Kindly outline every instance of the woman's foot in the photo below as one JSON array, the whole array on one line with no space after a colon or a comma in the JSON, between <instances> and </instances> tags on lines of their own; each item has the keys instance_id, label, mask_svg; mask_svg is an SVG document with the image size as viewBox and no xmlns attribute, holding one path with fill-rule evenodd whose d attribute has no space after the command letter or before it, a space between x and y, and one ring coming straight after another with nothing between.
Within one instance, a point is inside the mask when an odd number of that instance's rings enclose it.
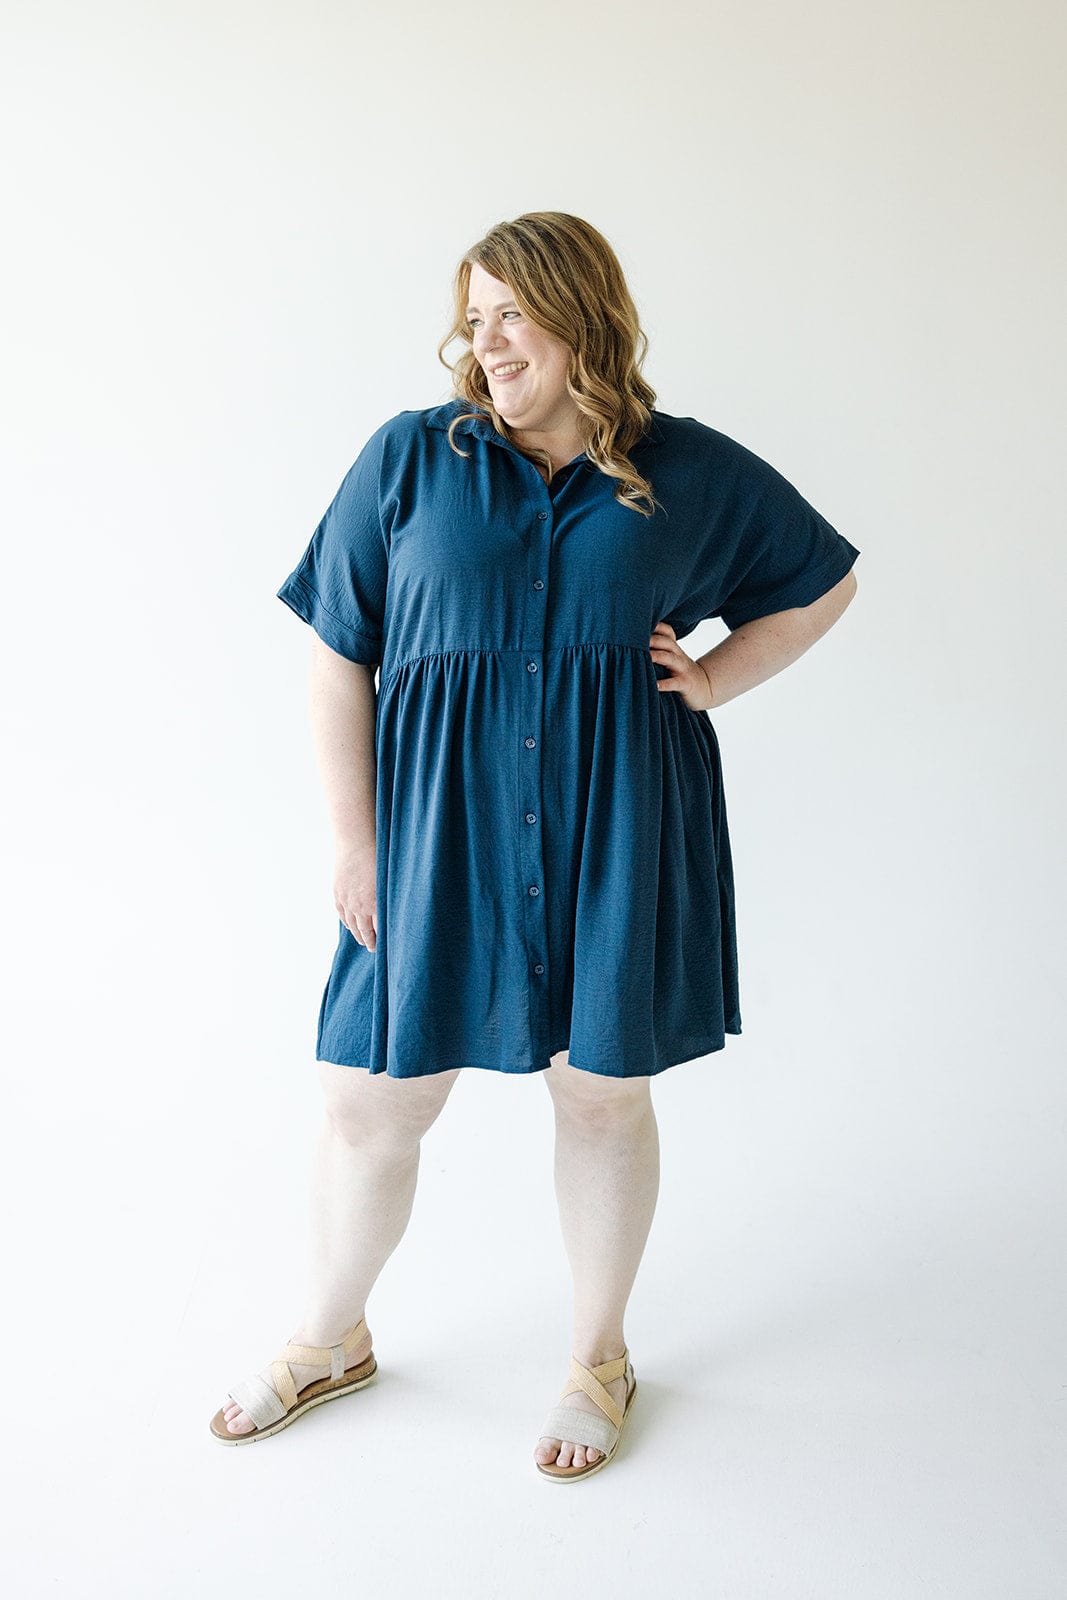
<instances>
[{"instance_id":1,"label":"woman's foot","mask_svg":"<svg viewBox=\"0 0 1067 1600\"><path fill-rule=\"evenodd\" d=\"M594 1447L541 1435L535 1450L535 1461L544 1465L557 1464L564 1467L594 1465L603 1453ZM558 1402L586 1411L603 1420L605 1412L582 1390L568 1394L565 1401ZM621 1410L625 1402L626 1388L626 1373L606 1383L606 1388ZM601 1360L614 1359L608 1355L584 1364L594 1367Z\"/></svg>"},{"instance_id":2,"label":"woman's foot","mask_svg":"<svg viewBox=\"0 0 1067 1600\"><path fill-rule=\"evenodd\" d=\"M251 1432L256 1425L235 1401L230 1400L224 1407L224 1415L228 1431L237 1434ZM310 1366L293 1362L290 1366L295 1386L298 1392L311 1383L330 1375L330 1366ZM345 1370L364 1362L370 1354L373 1341L369 1330L363 1340L346 1358ZM271 1368L268 1364L258 1375L273 1389ZM299 1329L290 1342L316 1344L321 1341L307 1339Z\"/></svg>"}]
</instances>

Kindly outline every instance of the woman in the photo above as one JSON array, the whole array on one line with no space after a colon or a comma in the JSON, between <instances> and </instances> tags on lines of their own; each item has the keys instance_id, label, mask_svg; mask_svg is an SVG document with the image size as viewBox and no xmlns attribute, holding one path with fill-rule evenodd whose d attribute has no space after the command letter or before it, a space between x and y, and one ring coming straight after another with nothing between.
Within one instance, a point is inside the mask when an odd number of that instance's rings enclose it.
<instances>
[{"instance_id":1,"label":"woman","mask_svg":"<svg viewBox=\"0 0 1067 1600\"><path fill-rule=\"evenodd\" d=\"M227 1444L269 1437L313 1406L364 1386L377 1370L363 1308L412 1211L421 1143L463 1067L544 1075L556 1112L555 1184L575 1291L571 1375L534 1448L538 1470L559 1482L587 1476L611 1460L636 1387L622 1323L655 1208L660 1152L649 1082L660 1070L719 1050L740 1029L733 880L718 744L708 713L797 660L839 617L857 588L851 568L859 553L772 466L712 427L658 411L639 369L648 341L609 243L581 218L548 211L499 225L465 255L456 272L454 336L467 342L448 403L398 414L378 427L353 464L279 597L314 629L313 729L336 842L334 890L340 937L319 1012L316 1053L327 1109L316 1165L312 1294L292 1341L262 1373L235 1385L210 1427ZM708 616L723 618L730 635L696 660L677 641Z\"/></svg>"}]
</instances>

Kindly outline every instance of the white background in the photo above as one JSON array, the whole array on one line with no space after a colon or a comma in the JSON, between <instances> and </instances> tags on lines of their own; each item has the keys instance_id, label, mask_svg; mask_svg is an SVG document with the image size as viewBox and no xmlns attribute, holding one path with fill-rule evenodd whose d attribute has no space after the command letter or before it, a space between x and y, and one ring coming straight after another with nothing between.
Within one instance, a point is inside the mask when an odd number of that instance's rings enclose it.
<instances>
[{"instance_id":1,"label":"white background","mask_svg":"<svg viewBox=\"0 0 1067 1600\"><path fill-rule=\"evenodd\" d=\"M1064 12L1054 4L850 3L438 5L45 3L4 5L3 293L6 1212L9 1304L3 1377L5 1565L19 1595L196 1596L382 1593L481 1597L709 1592L726 1600L1047 1598L1067 1581L1063 850ZM275 597L361 444L385 417L448 398L450 376L436 360L457 259L494 222L539 208L586 216L617 248L652 344L645 370L663 410L717 426L773 462L860 550L857 597L836 628L790 669L716 712L737 878L743 1035L654 1081L663 1155L659 1206L625 1325L641 1389L612 1466L569 1494L535 1473L533 1445L568 1373L571 1289L551 1184L552 1108L542 1081L470 1071L425 1139L414 1219L367 1307L381 1373L374 1385L253 1449L220 1449L206 1425L232 1382L267 1363L290 1334L306 1293L309 1160L322 1109L313 1052L315 1017L336 938L331 844L306 715L311 634ZM695 655L721 636L715 623L689 637Z\"/></svg>"}]
</instances>

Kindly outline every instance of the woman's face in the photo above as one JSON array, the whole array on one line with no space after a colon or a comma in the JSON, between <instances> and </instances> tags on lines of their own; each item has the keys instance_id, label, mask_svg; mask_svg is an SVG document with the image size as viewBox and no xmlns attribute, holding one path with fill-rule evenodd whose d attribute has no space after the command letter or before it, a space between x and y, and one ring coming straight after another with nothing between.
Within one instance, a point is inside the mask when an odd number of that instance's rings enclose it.
<instances>
[{"instance_id":1,"label":"woman's face","mask_svg":"<svg viewBox=\"0 0 1067 1600\"><path fill-rule=\"evenodd\" d=\"M508 285L489 275L477 262L471 268L467 317L470 323L473 354L485 372L491 399L499 415L515 430L540 433L573 428L576 409L567 392L565 382L570 353L566 344L528 321L520 310ZM526 364L511 376L494 371L499 367L510 367L514 362Z\"/></svg>"}]
</instances>

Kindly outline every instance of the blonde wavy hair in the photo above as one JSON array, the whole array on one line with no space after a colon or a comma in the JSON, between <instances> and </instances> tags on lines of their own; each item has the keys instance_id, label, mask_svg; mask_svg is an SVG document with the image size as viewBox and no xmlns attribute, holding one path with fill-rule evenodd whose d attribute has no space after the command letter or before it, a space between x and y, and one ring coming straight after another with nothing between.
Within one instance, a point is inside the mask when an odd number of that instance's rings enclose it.
<instances>
[{"instance_id":1,"label":"blonde wavy hair","mask_svg":"<svg viewBox=\"0 0 1067 1600\"><path fill-rule=\"evenodd\" d=\"M455 398L475 408L457 415L448 429L449 444L459 455L468 455L456 443L452 433L461 417L487 417L500 434L528 457L542 460L551 478L553 466L545 450L520 445L513 431L494 408L484 370L470 348L453 363L445 360L444 349L457 337L471 347L473 331L466 317L472 264L476 264L507 285L526 318L566 344L571 352L567 373L567 392L579 411L579 429L587 457L599 470L618 481L614 499L645 516L653 515L656 504L651 483L638 472L626 453L648 430L656 394L639 372L649 347L617 256L603 235L583 219L558 211L541 211L497 224L464 254L454 274L453 324L438 348L438 357L452 374Z\"/></svg>"}]
</instances>

